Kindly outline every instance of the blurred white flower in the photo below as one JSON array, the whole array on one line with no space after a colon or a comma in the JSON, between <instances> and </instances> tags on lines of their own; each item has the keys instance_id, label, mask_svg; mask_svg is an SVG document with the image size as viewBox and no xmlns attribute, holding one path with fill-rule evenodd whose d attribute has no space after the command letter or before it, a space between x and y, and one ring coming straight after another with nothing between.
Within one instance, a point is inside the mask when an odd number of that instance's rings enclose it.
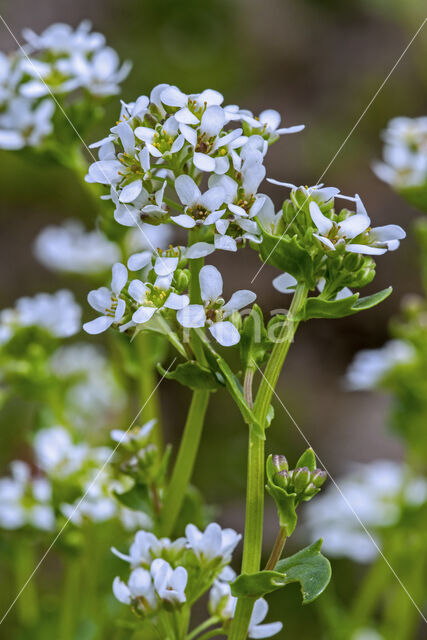
<instances>
[{"instance_id":1,"label":"blurred white flower","mask_svg":"<svg viewBox=\"0 0 427 640\"><path fill-rule=\"evenodd\" d=\"M398 189L422 185L427 181L427 116L415 118L401 117L393 118L388 124L387 129L383 132L382 136L385 143L383 151L383 162L375 162L372 169L380 179Z\"/></svg>"},{"instance_id":2,"label":"blurred white flower","mask_svg":"<svg viewBox=\"0 0 427 640\"><path fill-rule=\"evenodd\" d=\"M345 380L345 385L347 389L355 391L372 389L379 385L386 374L394 368L395 366L409 362L415 357L415 351L412 345L401 340L390 340L382 347L377 349L363 350L356 354L346 373Z\"/></svg>"},{"instance_id":3,"label":"blurred white flower","mask_svg":"<svg viewBox=\"0 0 427 640\"><path fill-rule=\"evenodd\" d=\"M155 589L161 600L166 601L174 605L183 604L186 600L185 589L187 585L188 578L188 574L185 568L180 566L174 569L165 560L158 558L153 561L150 569L154 584Z\"/></svg>"},{"instance_id":4,"label":"blurred white flower","mask_svg":"<svg viewBox=\"0 0 427 640\"><path fill-rule=\"evenodd\" d=\"M80 328L81 308L76 302L72 293L67 290L60 290L53 294L40 293L32 297L23 297L17 300L13 309L7 309L0 312L0 342L5 342L13 336L14 330L23 327L37 326L46 330L58 337L69 337L78 332Z\"/></svg>"},{"instance_id":5,"label":"blurred white flower","mask_svg":"<svg viewBox=\"0 0 427 640\"><path fill-rule=\"evenodd\" d=\"M229 528L223 529L216 523L210 523L203 533L193 524L188 524L185 531L188 542L189 549L190 547L201 563L207 563L217 559L221 559L222 564L227 564L230 562L232 553L241 539L241 535Z\"/></svg>"},{"instance_id":6,"label":"blurred white flower","mask_svg":"<svg viewBox=\"0 0 427 640\"><path fill-rule=\"evenodd\" d=\"M120 252L116 244L108 240L104 234L97 230L88 232L79 220L67 220L60 226L48 226L40 232L35 241L34 249L37 259L48 268L55 270L85 275L101 273L109 268L120 259Z\"/></svg>"},{"instance_id":7,"label":"blurred white flower","mask_svg":"<svg viewBox=\"0 0 427 640\"><path fill-rule=\"evenodd\" d=\"M418 506L427 502L427 480L422 477L414 477L405 466L397 462L382 460L378 460L370 463L357 465L352 472L337 481L338 489L332 485L306 507L306 524L312 540L323 538L323 551L333 556L347 556L358 562L370 562L374 560L381 545L381 528L392 526L398 521L404 505ZM373 535L375 543L371 540L364 527Z\"/></svg>"},{"instance_id":8,"label":"blurred white flower","mask_svg":"<svg viewBox=\"0 0 427 640\"><path fill-rule=\"evenodd\" d=\"M26 526L30 526L43 531L52 531L55 526L55 516L51 503L52 491L50 483L46 478L31 476L31 469L27 463L18 460L11 463L11 476L0 478L0 527L9 530L14 530Z\"/></svg>"}]
</instances>

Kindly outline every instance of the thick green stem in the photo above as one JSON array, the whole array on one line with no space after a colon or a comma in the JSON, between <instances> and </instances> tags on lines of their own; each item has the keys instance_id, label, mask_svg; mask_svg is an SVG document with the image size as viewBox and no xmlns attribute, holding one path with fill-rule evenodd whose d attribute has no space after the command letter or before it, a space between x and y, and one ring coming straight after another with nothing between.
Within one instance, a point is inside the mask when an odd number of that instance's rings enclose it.
<instances>
[{"instance_id":1,"label":"thick green stem","mask_svg":"<svg viewBox=\"0 0 427 640\"><path fill-rule=\"evenodd\" d=\"M281 527L275 541L272 551L265 567L265 570L274 570L275 567L281 556L286 542L287 536L286 527Z\"/></svg>"},{"instance_id":2,"label":"thick green stem","mask_svg":"<svg viewBox=\"0 0 427 640\"><path fill-rule=\"evenodd\" d=\"M262 544L264 500L264 440L258 436L254 429L250 428L248 458L245 531L242 567L242 573L253 573L258 571L260 567ZM296 318L306 299L308 290L305 284L298 284L287 317L274 346L261 381L254 405L254 412L259 424L264 427L275 387L298 325ZM239 598L229 636L229 640L244 640L247 636L250 619L254 603L253 599Z\"/></svg>"},{"instance_id":3,"label":"thick green stem","mask_svg":"<svg viewBox=\"0 0 427 640\"><path fill-rule=\"evenodd\" d=\"M204 390L195 390L193 395L178 454L169 486L166 492L159 524L159 536L171 536L183 502L188 485L191 479L200 441L210 393Z\"/></svg>"},{"instance_id":4,"label":"thick green stem","mask_svg":"<svg viewBox=\"0 0 427 640\"><path fill-rule=\"evenodd\" d=\"M157 420L152 432L152 438L154 443L158 446L160 450L163 448L163 438L160 417L160 406L158 392L154 391L157 383L155 367L150 356L150 341L151 335L143 331L137 337L136 342L139 350L141 366L139 370L139 377L138 381L139 387L139 395L142 408L140 416L140 420L143 424L152 419Z\"/></svg>"},{"instance_id":5,"label":"thick green stem","mask_svg":"<svg viewBox=\"0 0 427 640\"><path fill-rule=\"evenodd\" d=\"M17 545L14 560L14 564L17 593L26 585L17 601L17 607L19 619L23 627L30 628L35 626L39 617L39 611L36 582L34 577L28 581L29 577L36 566L36 561L34 555L34 548L32 544L27 541Z\"/></svg>"},{"instance_id":6,"label":"thick green stem","mask_svg":"<svg viewBox=\"0 0 427 640\"><path fill-rule=\"evenodd\" d=\"M61 608L59 624L59 632L58 637L62 640L73 640L75 633L75 629L78 623L79 599L81 584L81 577L80 572L81 566L78 557L66 558L63 591L61 602Z\"/></svg>"}]
</instances>

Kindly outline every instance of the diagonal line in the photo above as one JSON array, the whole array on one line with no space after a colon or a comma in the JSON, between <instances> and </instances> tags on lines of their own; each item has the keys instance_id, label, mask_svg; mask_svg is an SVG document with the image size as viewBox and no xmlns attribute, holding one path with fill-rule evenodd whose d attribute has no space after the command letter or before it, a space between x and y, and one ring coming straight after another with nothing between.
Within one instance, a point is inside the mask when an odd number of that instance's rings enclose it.
<instances>
[{"instance_id":1,"label":"diagonal line","mask_svg":"<svg viewBox=\"0 0 427 640\"><path fill-rule=\"evenodd\" d=\"M96 157L88 146L71 120L68 115L39 72L21 44L1 14L0 15L0 19L8 32L15 42L21 52L41 82L45 87L48 93L67 121L94 162L97 161ZM127 211L155 254L158 256L158 251L153 245L150 239L141 226L139 221L135 216L129 206L124 203L120 203L125 206ZM116 189L113 185L110 185L112 190L118 198L118 193ZM101 168L101 171L108 185L108 179L104 171Z\"/></svg>"},{"instance_id":2,"label":"diagonal line","mask_svg":"<svg viewBox=\"0 0 427 640\"><path fill-rule=\"evenodd\" d=\"M423 28L427 21L427 16L422 22L409 42L394 64L381 84L357 120L320 176L316 181L316 184L320 183L356 129L377 97L384 87L397 67L400 63L415 40ZM253 277L250 284L252 284L264 267L267 261L274 252L281 241L307 201L308 201L309 194L300 206L292 219L285 229L283 233L277 241L265 260Z\"/></svg>"},{"instance_id":3,"label":"diagonal line","mask_svg":"<svg viewBox=\"0 0 427 640\"><path fill-rule=\"evenodd\" d=\"M57 534L33 570L0 620L0 626L12 609L28 585L39 569L49 553L62 534L74 515L101 474L117 450L124 440L126 436L135 423L145 407L148 403L173 365L176 359L176 356L170 364L136 415L127 429L123 434L110 454L96 474L83 495L79 500L68 518Z\"/></svg>"},{"instance_id":4,"label":"diagonal line","mask_svg":"<svg viewBox=\"0 0 427 640\"><path fill-rule=\"evenodd\" d=\"M258 365L256 364L258 370L283 408L301 436L309 447L311 447L315 453L317 458L329 477L333 484L360 525L387 565L391 572L398 582L416 609L423 621L427 624L427 619L392 566L361 519L337 483L328 470L324 463L318 455L290 412L287 408Z\"/></svg>"}]
</instances>

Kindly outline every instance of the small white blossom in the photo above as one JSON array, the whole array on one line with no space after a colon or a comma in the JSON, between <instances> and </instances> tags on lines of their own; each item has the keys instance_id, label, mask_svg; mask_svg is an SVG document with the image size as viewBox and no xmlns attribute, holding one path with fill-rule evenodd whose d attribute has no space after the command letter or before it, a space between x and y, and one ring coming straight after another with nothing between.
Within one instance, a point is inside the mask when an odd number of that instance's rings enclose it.
<instances>
[{"instance_id":1,"label":"small white blossom","mask_svg":"<svg viewBox=\"0 0 427 640\"><path fill-rule=\"evenodd\" d=\"M210 523L203 533L193 524L188 524L185 531L188 541L188 545L202 563L207 563L217 559L221 559L222 564L227 564L230 562L232 553L241 539L241 535L236 532L232 529L223 529L216 523Z\"/></svg>"},{"instance_id":2,"label":"small white blossom","mask_svg":"<svg viewBox=\"0 0 427 640\"><path fill-rule=\"evenodd\" d=\"M166 601L174 605L178 605L183 604L186 600L185 590L188 579L188 574L185 568L180 566L174 569L165 560L158 558L153 561L150 569L154 584L155 589L161 600Z\"/></svg>"},{"instance_id":3,"label":"small white blossom","mask_svg":"<svg viewBox=\"0 0 427 640\"><path fill-rule=\"evenodd\" d=\"M88 302L94 309L103 315L83 325L83 329L90 334L97 334L102 332L109 328L112 324L120 322L126 310L126 303L124 299L120 298L120 294L127 281L127 271L125 266L120 263L113 264L112 273L111 290L106 287L101 287L88 293Z\"/></svg>"},{"instance_id":4,"label":"small white blossom","mask_svg":"<svg viewBox=\"0 0 427 640\"><path fill-rule=\"evenodd\" d=\"M35 255L41 263L50 269L85 275L99 273L111 268L112 264L120 260L120 252L117 246L108 240L104 234L99 231L93 231L87 232L81 222L77 220L68 220L60 226L49 226L42 230L37 237L34 245Z\"/></svg>"},{"instance_id":5,"label":"small white blossom","mask_svg":"<svg viewBox=\"0 0 427 640\"><path fill-rule=\"evenodd\" d=\"M225 318L255 301L256 295L248 290L240 290L234 293L225 305L221 297L223 289L223 281L220 272L213 265L205 265L200 271L199 278L203 305L197 304L190 304L177 312L177 320L183 327L190 328L204 327L207 323L210 333L222 346L231 346L237 344L240 340L240 333L233 324Z\"/></svg>"},{"instance_id":6,"label":"small white blossom","mask_svg":"<svg viewBox=\"0 0 427 640\"><path fill-rule=\"evenodd\" d=\"M357 353L353 361L350 365L347 371L345 380L347 388L351 390L367 390L372 389L379 385L387 373L392 370L395 366L409 362L415 357L415 351L412 345L401 340L392 340L387 342L384 346L378 349L363 350Z\"/></svg>"},{"instance_id":7,"label":"small white blossom","mask_svg":"<svg viewBox=\"0 0 427 640\"><path fill-rule=\"evenodd\" d=\"M156 419L152 419L140 427L133 427L132 429L125 431L117 429L112 430L110 435L112 440L121 444L135 444L142 447L148 442L154 427L157 421Z\"/></svg>"}]
</instances>

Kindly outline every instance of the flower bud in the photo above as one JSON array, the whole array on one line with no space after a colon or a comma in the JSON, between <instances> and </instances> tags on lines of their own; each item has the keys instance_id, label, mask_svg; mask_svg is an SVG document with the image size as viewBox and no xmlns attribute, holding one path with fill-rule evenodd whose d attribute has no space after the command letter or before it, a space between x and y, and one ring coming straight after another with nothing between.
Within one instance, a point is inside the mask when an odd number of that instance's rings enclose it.
<instances>
[{"instance_id":1,"label":"flower bud","mask_svg":"<svg viewBox=\"0 0 427 640\"><path fill-rule=\"evenodd\" d=\"M315 487L320 488L324 483L327 477L327 475L326 471L319 469L315 469L315 470L311 475L311 482Z\"/></svg>"},{"instance_id":2,"label":"flower bud","mask_svg":"<svg viewBox=\"0 0 427 640\"><path fill-rule=\"evenodd\" d=\"M347 252L344 257L343 264L344 269L350 272L353 272L360 268L361 264L363 260L358 254Z\"/></svg>"},{"instance_id":3,"label":"flower bud","mask_svg":"<svg viewBox=\"0 0 427 640\"><path fill-rule=\"evenodd\" d=\"M278 486L279 486L284 489L286 489L290 483L290 475L288 471L287 470L283 470L275 474L274 478Z\"/></svg>"},{"instance_id":4,"label":"flower bud","mask_svg":"<svg viewBox=\"0 0 427 640\"><path fill-rule=\"evenodd\" d=\"M235 311L229 316L228 320L230 320L235 327L236 327L238 331L241 331L243 322L242 318L239 312Z\"/></svg>"},{"instance_id":5,"label":"flower bud","mask_svg":"<svg viewBox=\"0 0 427 640\"><path fill-rule=\"evenodd\" d=\"M188 286L190 279L190 273L188 269L179 269L175 272L174 279L174 283L176 288L180 293L186 290Z\"/></svg>"},{"instance_id":6,"label":"flower bud","mask_svg":"<svg viewBox=\"0 0 427 640\"><path fill-rule=\"evenodd\" d=\"M287 460L285 456L280 454L276 454L272 456L272 461L275 468L278 472L283 471L283 470L288 471L289 468Z\"/></svg>"},{"instance_id":7,"label":"flower bud","mask_svg":"<svg viewBox=\"0 0 427 640\"><path fill-rule=\"evenodd\" d=\"M294 470L293 475L293 482L296 494L302 493L307 485L310 481L310 475L311 477L310 471L308 467L301 467Z\"/></svg>"},{"instance_id":8,"label":"flower bud","mask_svg":"<svg viewBox=\"0 0 427 640\"><path fill-rule=\"evenodd\" d=\"M319 489L311 482L305 487L303 494L306 499L308 499L312 497L318 493Z\"/></svg>"}]
</instances>

